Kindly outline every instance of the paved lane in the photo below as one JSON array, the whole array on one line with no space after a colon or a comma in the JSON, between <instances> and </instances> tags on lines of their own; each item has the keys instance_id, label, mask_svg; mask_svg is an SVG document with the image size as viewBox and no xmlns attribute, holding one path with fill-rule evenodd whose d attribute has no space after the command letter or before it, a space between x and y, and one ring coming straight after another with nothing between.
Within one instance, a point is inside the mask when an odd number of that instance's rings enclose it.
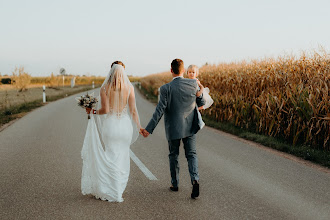
<instances>
[{"instance_id":1,"label":"paved lane","mask_svg":"<svg viewBox=\"0 0 330 220\"><path fill-rule=\"evenodd\" d=\"M49 104L30 113L4 130L0 134L0 219L330 219L330 174L283 157L240 140L224 133L207 127L198 133L197 141L201 181L201 197L197 200L190 200L191 189L187 166L182 148L180 158L181 171L179 192L170 192L168 188L170 183L167 142L165 138L163 119L152 135L145 139L141 137L131 148L134 153L158 180L149 180L131 159L131 173L123 203L110 203L97 200L90 196L83 196L80 192L81 162L80 153L87 123L87 118L83 110L77 107L73 96ZM146 125L156 107L144 99L137 93L137 103L142 125Z\"/></svg>"}]
</instances>

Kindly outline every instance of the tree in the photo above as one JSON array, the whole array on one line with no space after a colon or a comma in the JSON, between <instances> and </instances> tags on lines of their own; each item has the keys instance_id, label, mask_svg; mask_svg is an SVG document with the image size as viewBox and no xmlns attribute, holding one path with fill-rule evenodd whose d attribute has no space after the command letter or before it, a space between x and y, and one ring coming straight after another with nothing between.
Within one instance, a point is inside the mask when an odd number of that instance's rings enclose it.
<instances>
[{"instance_id":1,"label":"tree","mask_svg":"<svg viewBox=\"0 0 330 220\"><path fill-rule=\"evenodd\" d=\"M24 67L21 67L17 68L17 66L13 72L12 71L14 86L19 90L17 91L21 92L28 89L27 88L31 81L31 75L29 75L26 71L25 73Z\"/></svg>"}]
</instances>

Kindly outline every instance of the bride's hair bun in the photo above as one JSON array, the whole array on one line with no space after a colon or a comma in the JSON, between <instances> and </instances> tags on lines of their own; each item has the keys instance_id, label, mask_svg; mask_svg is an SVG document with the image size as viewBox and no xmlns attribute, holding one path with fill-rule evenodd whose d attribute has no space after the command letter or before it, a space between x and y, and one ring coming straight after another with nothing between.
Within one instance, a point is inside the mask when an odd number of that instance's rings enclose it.
<instances>
[{"instance_id":1,"label":"bride's hair bun","mask_svg":"<svg viewBox=\"0 0 330 220\"><path fill-rule=\"evenodd\" d=\"M116 61L111 64L111 68L114 66L112 65L119 64L117 65L122 65L124 68L125 70L125 66L123 62L121 61Z\"/></svg>"}]
</instances>

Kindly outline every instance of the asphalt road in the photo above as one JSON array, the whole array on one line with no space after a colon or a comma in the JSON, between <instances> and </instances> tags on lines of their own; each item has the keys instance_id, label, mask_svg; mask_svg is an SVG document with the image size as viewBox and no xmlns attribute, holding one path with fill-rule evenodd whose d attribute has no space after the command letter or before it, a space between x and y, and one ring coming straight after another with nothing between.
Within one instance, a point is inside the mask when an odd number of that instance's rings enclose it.
<instances>
[{"instance_id":1,"label":"asphalt road","mask_svg":"<svg viewBox=\"0 0 330 220\"><path fill-rule=\"evenodd\" d=\"M180 156L181 167L179 192L169 192L170 182L167 142L165 136L163 120L159 124L154 133L147 138L140 137L131 147L133 152L158 180L149 180L135 163L131 160L131 172L123 203L111 203L94 199L92 196L83 196L80 191L80 183L82 163L80 153L87 124L87 117L84 111L77 106L74 99L75 95L49 104L35 110L11 125L0 133L0 219L196 219L330 219L330 173L325 169L318 169L293 160L211 128L206 127L197 134L197 150L199 159L201 196L196 200L190 199L191 188L187 165L182 148ZM146 126L156 106L148 102L137 93L137 103L142 125Z\"/></svg>"}]
</instances>

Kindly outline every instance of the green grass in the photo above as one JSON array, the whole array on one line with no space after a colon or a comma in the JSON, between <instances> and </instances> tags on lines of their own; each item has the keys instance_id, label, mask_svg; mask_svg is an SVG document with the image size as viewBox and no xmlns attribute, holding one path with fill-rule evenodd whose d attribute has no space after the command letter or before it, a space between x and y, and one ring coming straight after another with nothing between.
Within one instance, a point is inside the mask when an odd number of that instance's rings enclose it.
<instances>
[{"instance_id":1,"label":"green grass","mask_svg":"<svg viewBox=\"0 0 330 220\"><path fill-rule=\"evenodd\" d=\"M43 105L42 101L43 100L39 101L40 100L36 101L25 103L15 106L0 110L0 127L5 124L17 118L19 118L23 116L25 114L22 114L30 111Z\"/></svg>"},{"instance_id":2,"label":"green grass","mask_svg":"<svg viewBox=\"0 0 330 220\"><path fill-rule=\"evenodd\" d=\"M249 130L240 128L229 122L217 122L213 119L203 115L203 120L207 126L215 128L237 136L244 139L256 142L279 151L287 153L301 158L315 163L326 167L330 168L330 151L324 151L312 148L313 147L302 145L298 145L294 146L288 143L284 140L279 139L269 136L258 134ZM149 100L154 103L157 103L157 97L152 94L147 92L142 86L140 92Z\"/></svg>"},{"instance_id":3,"label":"green grass","mask_svg":"<svg viewBox=\"0 0 330 220\"><path fill-rule=\"evenodd\" d=\"M0 127L5 124L11 121L22 117L28 112L29 112L34 109L42 106L45 105L42 101L42 99L37 99L37 100L26 102L8 107L1 109L0 110ZM63 91L63 93L55 95L49 96L47 96L47 103L50 102L78 93L90 90L90 86L86 86L72 92L68 91Z\"/></svg>"}]
</instances>

